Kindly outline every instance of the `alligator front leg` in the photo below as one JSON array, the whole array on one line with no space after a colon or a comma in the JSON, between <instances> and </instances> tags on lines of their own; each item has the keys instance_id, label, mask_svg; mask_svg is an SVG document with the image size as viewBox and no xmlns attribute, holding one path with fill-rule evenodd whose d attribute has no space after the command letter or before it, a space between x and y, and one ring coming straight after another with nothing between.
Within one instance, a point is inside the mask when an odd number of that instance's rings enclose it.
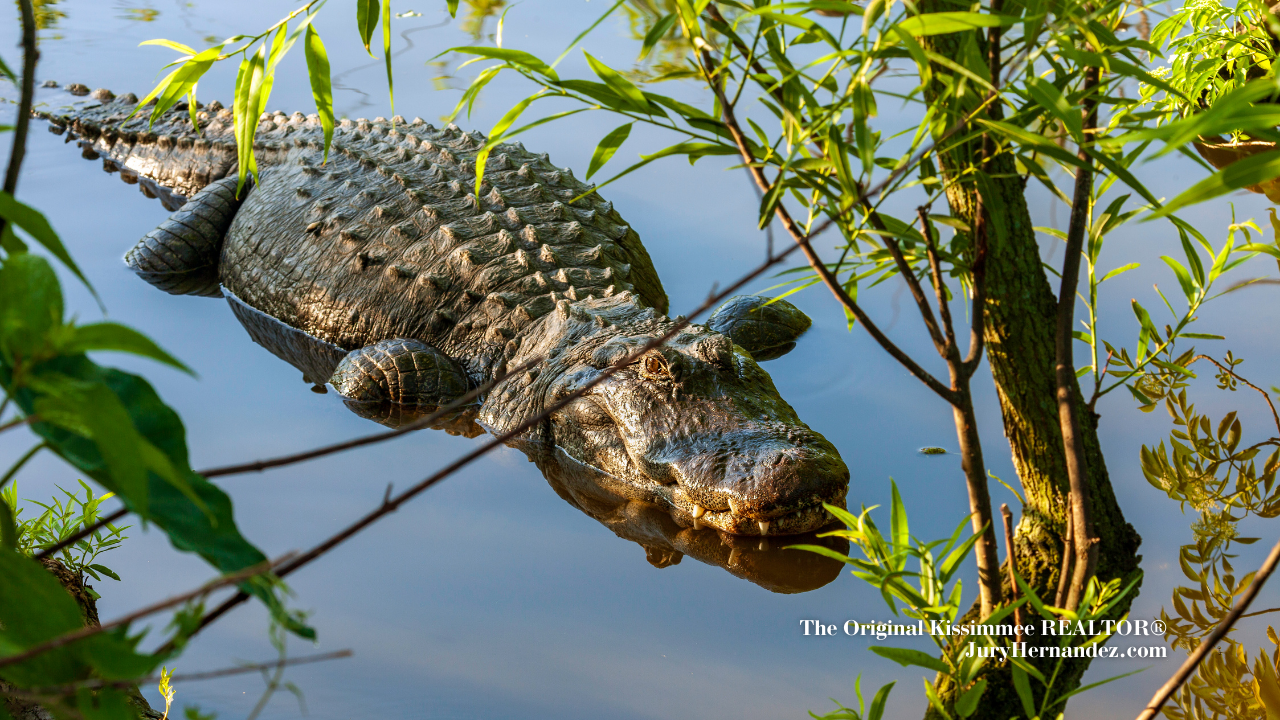
<instances>
[{"instance_id":1,"label":"alligator front leg","mask_svg":"<svg viewBox=\"0 0 1280 720\"><path fill-rule=\"evenodd\" d=\"M179 209L146 236L126 254L125 261L138 275L151 284L171 294L186 294L213 297L221 297L218 269L222 243L241 201L235 197L236 177L229 177L210 184L198 192Z\"/></svg>"},{"instance_id":2,"label":"alligator front leg","mask_svg":"<svg viewBox=\"0 0 1280 720\"><path fill-rule=\"evenodd\" d=\"M330 381L339 394L351 400L375 403L388 402L405 405L434 406L445 404L465 394L469 384L466 374L448 357L434 348L417 340L390 339L350 352L335 369Z\"/></svg>"},{"instance_id":3,"label":"alligator front leg","mask_svg":"<svg viewBox=\"0 0 1280 720\"><path fill-rule=\"evenodd\" d=\"M743 348L758 362L774 359L791 351L795 346L795 341L811 326L811 319L789 302L756 295L744 295L732 297L713 313L706 324L709 328L727 336L737 345Z\"/></svg>"}]
</instances>

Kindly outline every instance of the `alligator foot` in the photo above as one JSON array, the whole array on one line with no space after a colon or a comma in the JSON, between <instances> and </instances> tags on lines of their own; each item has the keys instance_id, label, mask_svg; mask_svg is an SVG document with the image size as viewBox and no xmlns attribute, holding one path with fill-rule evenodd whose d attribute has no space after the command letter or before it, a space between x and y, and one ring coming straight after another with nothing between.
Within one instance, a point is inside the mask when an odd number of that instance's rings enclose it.
<instances>
[{"instance_id":1,"label":"alligator foot","mask_svg":"<svg viewBox=\"0 0 1280 720\"><path fill-rule=\"evenodd\" d=\"M423 342L407 339L390 339L350 352L337 367L329 381L342 397L359 402L380 403L387 402L405 405L435 406L445 404L465 394L469 384L466 374L447 356Z\"/></svg>"},{"instance_id":2,"label":"alligator foot","mask_svg":"<svg viewBox=\"0 0 1280 720\"><path fill-rule=\"evenodd\" d=\"M125 255L125 262L144 280L169 293L221 297L218 274L218 265L223 239L233 220L240 202L235 196L236 177L230 177L213 183L198 192L154 230L149 233Z\"/></svg>"},{"instance_id":3,"label":"alligator foot","mask_svg":"<svg viewBox=\"0 0 1280 720\"><path fill-rule=\"evenodd\" d=\"M713 313L707 324L710 329L728 336L737 345L743 348L758 362L774 359L791 351L795 346L795 341L811 326L811 320L801 311L789 302L756 295L743 295L732 297Z\"/></svg>"}]
</instances>

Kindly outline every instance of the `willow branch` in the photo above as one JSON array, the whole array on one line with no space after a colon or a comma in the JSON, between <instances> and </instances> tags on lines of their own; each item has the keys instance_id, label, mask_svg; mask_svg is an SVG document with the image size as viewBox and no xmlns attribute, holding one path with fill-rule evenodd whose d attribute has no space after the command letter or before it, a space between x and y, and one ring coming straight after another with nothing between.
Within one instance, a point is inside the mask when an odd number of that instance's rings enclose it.
<instances>
[{"instance_id":1,"label":"willow branch","mask_svg":"<svg viewBox=\"0 0 1280 720\"><path fill-rule=\"evenodd\" d=\"M848 294L839 281L825 265L810 244L810 238L827 227L829 222L813 233L804 233L780 201L775 209L775 213L788 233L803 252L809 264L833 295L864 327L877 343L918 379L942 398L954 405L958 401L955 392L921 367L884 334ZM724 122L756 184L767 194L771 187L749 147L733 112L728 105L723 90L715 79L708 75L707 80L720 102ZM705 49L702 53L705 74L714 65Z\"/></svg>"},{"instance_id":2,"label":"willow branch","mask_svg":"<svg viewBox=\"0 0 1280 720\"><path fill-rule=\"evenodd\" d=\"M1055 350L1056 398L1071 495L1073 500L1071 521L1075 525L1074 542L1070 550L1076 555L1072 582L1068 591L1066 608L1072 610L1077 607L1096 565L1098 553L1098 541L1093 528L1087 465L1083 437L1076 406L1077 389L1073 356L1073 326L1081 256L1089 222L1093 188L1093 175L1086 148L1092 138L1096 124L1096 102L1093 93L1099 82L1099 68L1086 67L1084 76L1082 120L1085 129L1077 155L1083 162L1076 172L1073 202L1062 269L1056 321Z\"/></svg>"},{"instance_id":3,"label":"willow branch","mask_svg":"<svg viewBox=\"0 0 1280 720\"><path fill-rule=\"evenodd\" d=\"M1241 376L1234 372L1234 370L1224 365L1212 357L1205 355L1198 355L1193 358L1191 362L1201 359L1207 360L1224 372L1262 395L1270 409L1278 432L1280 432L1280 416L1268 393Z\"/></svg>"},{"instance_id":4,"label":"willow branch","mask_svg":"<svg viewBox=\"0 0 1280 720\"><path fill-rule=\"evenodd\" d=\"M944 356L952 363L958 354L952 318L949 307L944 279L942 275L940 261L928 219L928 207L920 206L917 210L921 225L921 232L924 239L931 281L943 326L948 350L948 354Z\"/></svg>"},{"instance_id":5,"label":"willow branch","mask_svg":"<svg viewBox=\"0 0 1280 720\"><path fill-rule=\"evenodd\" d=\"M1230 631L1232 627L1244 614L1280 561L1280 542L1277 542L1255 576L1253 581L1241 596L1231 611L1203 641L1174 674L1155 694L1144 710L1137 716L1137 720L1153 720L1158 714L1168 700L1187 680L1218 642Z\"/></svg>"}]
</instances>

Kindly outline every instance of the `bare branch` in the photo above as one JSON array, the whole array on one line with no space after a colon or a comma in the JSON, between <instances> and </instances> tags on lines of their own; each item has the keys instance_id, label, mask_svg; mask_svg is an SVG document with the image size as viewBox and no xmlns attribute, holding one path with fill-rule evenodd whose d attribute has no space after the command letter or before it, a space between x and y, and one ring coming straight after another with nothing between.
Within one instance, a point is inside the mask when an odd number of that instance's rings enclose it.
<instances>
[{"instance_id":1,"label":"bare branch","mask_svg":"<svg viewBox=\"0 0 1280 720\"><path fill-rule=\"evenodd\" d=\"M326 446L295 454L243 464L197 471L207 478L262 471L268 469L302 462L351 449L381 442L430 426L444 416L470 404L509 377L524 372L541 363L542 358L536 358L506 372L481 385L459 398L428 415L396 429Z\"/></svg>"},{"instance_id":2,"label":"bare branch","mask_svg":"<svg viewBox=\"0 0 1280 720\"><path fill-rule=\"evenodd\" d=\"M36 27L32 0L20 0L19 4L21 12L22 24L23 70L20 102L15 122L14 135L3 188L5 192L11 195L15 194L21 167L24 158L34 95L35 68L38 55L36 44ZM0 234L4 231L5 221L0 218Z\"/></svg>"},{"instance_id":3,"label":"bare branch","mask_svg":"<svg viewBox=\"0 0 1280 720\"><path fill-rule=\"evenodd\" d=\"M261 663L247 664L217 670L173 675L168 679L172 683L207 680L276 669L283 667L308 664L350 657L354 654L349 648L337 651L295 658L284 658ZM0 696L14 697L37 702L47 702L48 698L71 694L83 689L96 689L105 687L128 688L160 681L159 676L152 676L133 680L93 680L61 686L53 686L26 690L0 689Z\"/></svg>"},{"instance_id":4,"label":"bare branch","mask_svg":"<svg viewBox=\"0 0 1280 720\"><path fill-rule=\"evenodd\" d=\"M1091 141L1097 119L1094 91L1099 82L1099 68L1086 66L1082 90L1084 94L1082 113L1085 131L1077 156L1083 161L1076 174L1074 194L1062 269L1056 321L1055 350L1056 398L1071 496L1071 521L1074 526L1074 541L1069 550L1075 554L1073 577L1068 592L1065 608L1075 610L1096 567L1099 540L1093 528L1086 455L1077 410L1077 388L1073 355L1073 325L1082 248L1091 216L1093 185L1093 174L1085 145Z\"/></svg>"},{"instance_id":5,"label":"bare branch","mask_svg":"<svg viewBox=\"0 0 1280 720\"><path fill-rule=\"evenodd\" d=\"M16 654L0 657L0 667L19 663L46 652L118 627L124 626L144 617L160 612L174 606L185 603L195 598L205 596L219 588L238 583L248 578L268 571L272 568L292 558L293 552L273 561L266 561L211 581L192 591L162 601L135 611L109 623L84 627L72 632L64 634L28 648Z\"/></svg>"},{"instance_id":6,"label":"bare branch","mask_svg":"<svg viewBox=\"0 0 1280 720\"><path fill-rule=\"evenodd\" d=\"M1280 415L1277 410L1268 393L1244 378L1240 376L1232 369L1224 365L1213 358L1206 355L1198 355L1191 359L1191 362L1201 359L1207 360L1216 366L1223 372L1231 376L1261 394L1271 410L1278 434L1280 432Z\"/></svg>"}]
</instances>

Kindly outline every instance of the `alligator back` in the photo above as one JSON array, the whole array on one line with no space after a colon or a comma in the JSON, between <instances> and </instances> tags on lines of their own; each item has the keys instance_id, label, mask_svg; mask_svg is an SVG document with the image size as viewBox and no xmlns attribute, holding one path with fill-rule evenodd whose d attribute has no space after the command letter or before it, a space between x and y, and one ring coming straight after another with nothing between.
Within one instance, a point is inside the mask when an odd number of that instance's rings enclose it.
<instances>
[{"instance_id":1,"label":"alligator back","mask_svg":"<svg viewBox=\"0 0 1280 720\"><path fill-rule=\"evenodd\" d=\"M349 349L396 337L422 339L463 362L473 374L516 347L509 347L527 324L554 308L557 301L609 296L633 289L645 303L665 313L667 300L640 239L609 204L564 171L517 145L498 145L489 156L479 198L474 191L474 157L485 141L451 126L438 131L420 120L410 124L346 122L337 129L329 161L324 164L319 143L300 135L262 174L261 181L241 206L225 240L219 267L221 283L246 303L312 335Z\"/></svg>"},{"instance_id":2,"label":"alligator back","mask_svg":"<svg viewBox=\"0 0 1280 720\"><path fill-rule=\"evenodd\" d=\"M340 347L351 349L394 336L421 339L462 361L475 373L496 353L505 353L523 326L552 309L558 301L634 291L643 303L665 314L668 300L641 240L609 204L566 171L515 143L497 145L489 156L479 197L475 193L475 158L485 138L451 126L439 130L421 120L344 120L336 129L327 163L324 158L321 127L316 117L276 112L261 117L254 148L262 179L241 205L222 248L219 280L246 304ZM231 114L215 102L198 110L199 134L193 129L187 105L181 102L148 127L149 106L126 121L137 99L98 90L93 97L104 102L68 114L40 113L43 117L81 137L87 155L102 154L107 168L186 197L236 170Z\"/></svg>"}]
</instances>

